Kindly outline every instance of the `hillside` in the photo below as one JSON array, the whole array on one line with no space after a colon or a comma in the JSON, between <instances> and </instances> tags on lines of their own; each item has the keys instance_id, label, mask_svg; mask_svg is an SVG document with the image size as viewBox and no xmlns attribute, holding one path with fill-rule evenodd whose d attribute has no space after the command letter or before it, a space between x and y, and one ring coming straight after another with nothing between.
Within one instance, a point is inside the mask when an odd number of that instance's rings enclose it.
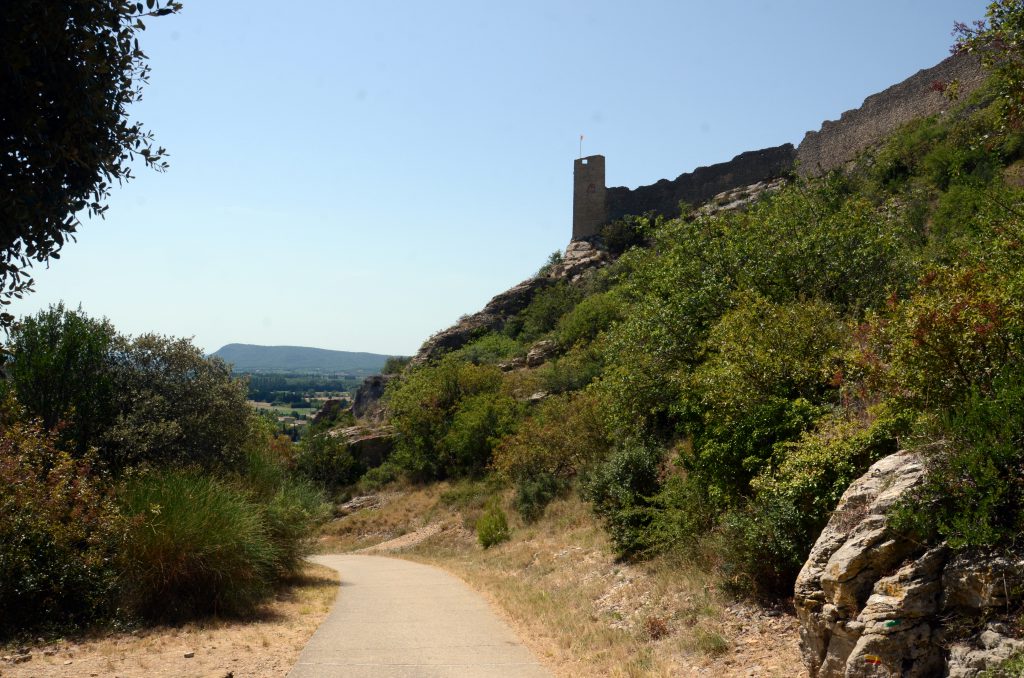
<instances>
[{"instance_id":1,"label":"hillside","mask_svg":"<svg viewBox=\"0 0 1024 678\"><path fill-rule=\"evenodd\" d=\"M395 451L382 466L364 471L352 448L331 458L365 492L404 478L423 484L462 482L439 500L476 509L460 523L472 528L485 548L501 543L493 561L522 547L524 558L503 564L501 577L523 582L539 562L536 544L523 545L567 499L590 506L571 521L600 520L608 540L598 551L628 565L701 570L728 597L795 608L805 669L816 678L870 675L876 666L892 675L1015 675L1024 661L1024 557L1019 536L1024 528L1024 212L1024 114L1007 102L1024 101L1021 73L997 74L970 92L943 81L926 91L954 90L942 101L822 174L797 172L728 191L669 215L616 218L557 253L538 273L429 339L391 386L385 403ZM683 643L694 621L680 608L627 622L619 609L601 624L631 633L633 658L648 670L653 660L641 644L668 635ZM879 100L870 96L864 107L829 125L825 157L842 157ZM370 513L331 529L379 536L378 514ZM587 598L614 596L615 584L598 573L578 575L599 589ZM439 559L456 570L475 546L466 540ZM720 630L721 639L696 652L721 655L737 650ZM584 546L569 542L550 547L558 555ZM423 543L434 554L444 543L434 535ZM559 633L554 621L541 634Z\"/></svg>"},{"instance_id":2,"label":"hillside","mask_svg":"<svg viewBox=\"0 0 1024 678\"><path fill-rule=\"evenodd\" d=\"M354 352L295 346L265 346L233 343L224 346L212 354L231 364L235 372L314 372L347 373L362 376L379 373L389 356L365 352Z\"/></svg>"}]
</instances>

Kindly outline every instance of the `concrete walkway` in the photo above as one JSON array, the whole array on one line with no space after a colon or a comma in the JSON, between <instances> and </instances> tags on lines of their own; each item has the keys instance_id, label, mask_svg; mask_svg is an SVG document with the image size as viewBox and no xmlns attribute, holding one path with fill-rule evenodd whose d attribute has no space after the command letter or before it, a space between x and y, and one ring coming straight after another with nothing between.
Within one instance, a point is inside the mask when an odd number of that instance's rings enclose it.
<instances>
[{"instance_id":1,"label":"concrete walkway","mask_svg":"<svg viewBox=\"0 0 1024 678\"><path fill-rule=\"evenodd\" d=\"M312 557L313 561L337 570L341 573L341 589L332 610L305 647L289 678L550 678L550 674L518 640L509 627L497 618L483 599L455 577L436 568L392 558L364 555L328 555Z\"/></svg>"}]
</instances>

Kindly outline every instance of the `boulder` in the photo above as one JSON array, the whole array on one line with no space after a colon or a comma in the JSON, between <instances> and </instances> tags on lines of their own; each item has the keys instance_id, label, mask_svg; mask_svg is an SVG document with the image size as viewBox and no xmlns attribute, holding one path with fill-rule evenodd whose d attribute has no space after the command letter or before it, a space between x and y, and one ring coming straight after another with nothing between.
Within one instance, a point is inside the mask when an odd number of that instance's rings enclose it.
<instances>
[{"instance_id":1,"label":"boulder","mask_svg":"<svg viewBox=\"0 0 1024 678\"><path fill-rule=\"evenodd\" d=\"M794 601L800 625L801 652L811 678L852 678L893 675L915 678L946 675L973 678L1024 649L1024 641L1016 640L1005 625L993 624L970 637L947 640L959 629L970 629L973 621L1009 610L1024 597L1024 558L968 552L953 553L944 543L929 547L894 531L886 523L886 513L899 499L923 481L926 470L922 455L906 450L880 460L847 489L796 580Z\"/></svg>"},{"instance_id":2,"label":"boulder","mask_svg":"<svg viewBox=\"0 0 1024 678\"><path fill-rule=\"evenodd\" d=\"M555 341L549 340L542 340L532 345L528 352L525 361L527 367L537 367L544 363L552 357L558 352L558 345Z\"/></svg>"}]
</instances>

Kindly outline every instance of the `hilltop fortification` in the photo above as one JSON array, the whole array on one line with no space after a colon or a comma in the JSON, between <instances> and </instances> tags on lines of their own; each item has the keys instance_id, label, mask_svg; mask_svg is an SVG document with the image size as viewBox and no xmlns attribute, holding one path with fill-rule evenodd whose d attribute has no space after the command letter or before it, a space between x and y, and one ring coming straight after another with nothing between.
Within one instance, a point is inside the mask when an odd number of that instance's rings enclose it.
<instances>
[{"instance_id":1,"label":"hilltop fortification","mask_svg":"<svg viewBox=\"0 0 1024 678\"><path fill-rule=\"evenodd\" d=\"M728 161L682 174L673 180L663 179L653 184L632 189L624 187L605 188L605 157L598 155L577 159L574 168L574 197L573 240L581 240L597 235L604 224L629 214L637 215L652 212L669 217L678 216L680 202L697 206L722 193L795 173L804 176L818 176L843 167L861 153L879 143L901 126L917 118L946 113L951 103L938 86L957 81L961 98L978 88L985 78L977 57L966 53L947 58L934 67L922 70L901 82L867 98L859 108L843 113L837 121L825 121L819 130L807 132L798 148L790 144L743 153Z\"/></svg>"}]
</instances>

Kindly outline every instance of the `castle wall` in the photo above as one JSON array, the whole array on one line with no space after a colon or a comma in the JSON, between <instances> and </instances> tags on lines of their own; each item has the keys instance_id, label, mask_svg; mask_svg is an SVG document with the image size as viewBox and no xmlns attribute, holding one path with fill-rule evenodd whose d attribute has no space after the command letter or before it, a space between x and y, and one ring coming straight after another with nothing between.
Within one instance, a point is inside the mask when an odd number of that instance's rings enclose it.
<instances>
[{"instance_id":1,"label":"castle wall","mask_svg":"<svg viewBox=\"0 0 1024 678\"><path fill-rule=\"evenodd\" d=\"M574 199L573 240L584 239L597 234L605 223L627 216L652 212L669 217L678 216L680 201L697 206L724 192L781 177L794 171L803 176L818 176L843 167L868 148L877 145L903 125L917 118L944 113L952 103L932 85L958 80L962 99L983 84L985 74L976 55L957 54L879 93L869 96L859 108L843 113L838 121L825 121L819 131L809 131L797 149L791 144L743 153L727 162L700 168L671 180L663 179L654 184L631 189L624 187L605 188L605 158L599 155L576 160L574 171Z\"/></svg>"},{"instance_id":2,"label":"castle wall","mask_svg":"<svg viewBox=\"0 0 1024 678\"><path fill-rule=\"evenodd\" d=\"M982 84L985 74L976 56L964 53L949 57L935 66L921 71L907 79L879 93L869 96L859 108L843 113L838 121L825 121L819 131L808 131L799 147L797 154L797 172L804 176L819 176L832 170L841 168L864 150L880 143L901 126L915 119L945 112L952 105L948 98L932 86L936 82L947 83L954 79L960 81L960 97L964 98Z\"/></svg>"},{"instance_id":3,"label":"castle wall","mask_svg":"<svg viewBox=\"0 0 1024 678\"><path fill-rule=\"evenodd\" d=\"M796 152L792 144L785 144L781 146L743 153L727 162L698 168L691 173L685 173L673 180L663 179L654 184L631 189L622 187L608 188L606 198L606 221L611 221L627 215L638 215L651 211L670 217L678 216L680 201L696 206L725 191L782 176L791 171L796 157Z\"/></svg>"}]
</instances>

